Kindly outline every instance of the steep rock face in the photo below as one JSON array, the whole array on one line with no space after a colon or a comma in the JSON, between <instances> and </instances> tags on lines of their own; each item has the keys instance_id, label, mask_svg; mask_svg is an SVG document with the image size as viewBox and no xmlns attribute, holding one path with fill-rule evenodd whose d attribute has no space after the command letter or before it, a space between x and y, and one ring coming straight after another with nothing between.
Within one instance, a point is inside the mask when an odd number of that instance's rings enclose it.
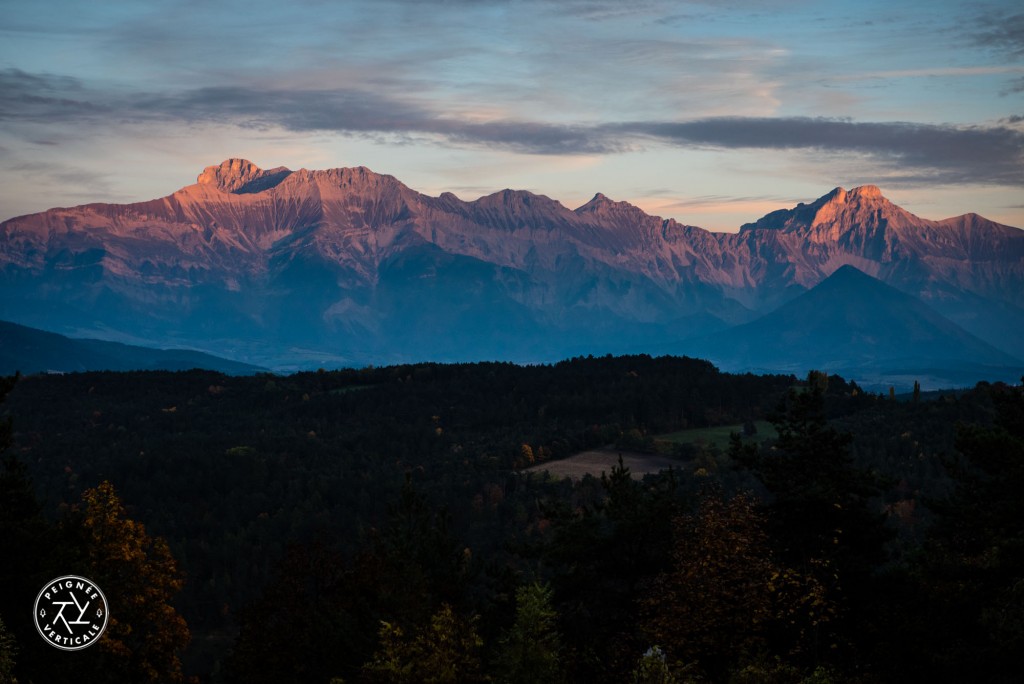
<instances>
[{"instance_id":1,"label":"steep rock face","mask_svg":"<svg viewBox=\"0 0 1024 684\"><path fill-rule=\"evenodd\" d=\"M759 243L776 242L773 254L786 253L786 261L792 265L792 281L804 288L812 287L841 265L849 264L903 290L933 300L935 289L953 288L1001 301L1016 307L1024 307L1024 292L1019 285L1024 282L1024 232L972 214L936 221L919 218L886 200L876 186L865 186L848 191L838 188L813 203L771 213L754 223L744 225L739 234Z\"/></svg>"},{"instance_id":2,"label":"steep rock face","mask_svg":"<svg viewBox=\"0 0 1024 684\"><path fill-rule=\"evenodd\" d=\"M258 192L271 188L279 183L291 173L288 169L281 167L265 171L247 160L241 159L229 159L219 165L207 167L197 178L197 184L213 186L224 192L243 194L247 193Z\"/></svg>"},{"instance_id":3,"label":"steep rock face","mask_svg":"<svg viewBox=\"0 0 1024 684\"><path fill-rule=\"evenodd\" d=\"M799 204L795 209L774 211L757 222L741 226L741 235L747 235L758 243L776 243L773 252L799 256L787 259L793 265L792 276L794 282L804 288L812 287L839 266L851 264L873 275L880 275L892 261L914 261L914 252L901 252L898 237L900 230L923 225L924 221L886 200L875 186L865 186L848 192L839 187L809 205Z\"/></svg>"},{"instance_id":4,"label":"steep rock face","mask_svg":"<svg viewBox=\"0 0 1024 684\"><path fill-rule=\"evenodd\" d=\"M436 198L420 194L394 178L359 167L316 171L260 168L244 159L231 159L203 171L195 183L163 198L127 205L92 204L19 217L0 224L0 302L8 318L50 329L100 331L187 342L243 337L331 348L400 349L404 339L417 339L426 357L441 330L419 330L445 318L450 331L469 331L503 354L513 348L527 357L561 353L545 331L577 340L580 352L611 336L625 347L652 339L679 339L730 323L741 323L774 308L818 284L843 265L851 265L925 301L1004 350L1017 344L1024 322L1024 232L970 214L941 221L922 220L886 200L876 186L835 190L811 203L771 213L734 234L720 234L647 215L637 207L599 195L574 211L545 196L510 189L467 202L448 192ZM519 324L516 332L500 331L499 311ZM409 309L403 301L424 299L423 307Z\"/></svg>"}]
</instances>

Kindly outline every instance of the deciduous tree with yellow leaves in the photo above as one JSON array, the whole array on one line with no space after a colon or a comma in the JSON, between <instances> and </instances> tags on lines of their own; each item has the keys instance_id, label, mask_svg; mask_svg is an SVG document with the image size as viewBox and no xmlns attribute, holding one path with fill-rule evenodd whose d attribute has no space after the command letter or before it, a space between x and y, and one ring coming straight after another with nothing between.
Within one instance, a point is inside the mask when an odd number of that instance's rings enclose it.
<instances>
[{"instance_id":1,"label":"deciduous tree with yellow leaves","mask_svg":"<svg viewBox=\"0 0 1024 684\"><path fill-rule=\"evenodd\" d=\"M725 677L730 666L773 645L789 652L800 650L800 640L808 635L808 629L829 620L833 611L820 586L811 578L781 565L773 554L767 533L765 517L752 497L742 493L727 501L718 491L703 495L696 514L676 517L671 569L658 575L640 601L642 631L648 639L664 648L668 658L678 666L703 672L714 679ZM784 632L790 633L789 644L777 644ZM779 630L785 624L792 628Z\"/></svg>"},{"instance_id":2,"label":"deciduous tree with yellow leaves","mask_svg":"<svg viewBox=\"0 0 1024 684\"><path fill-rule=\"evenodd\" d=\"M180 682L183 678L179 654L190 641L188 626L171 604L172 597L183 587L184 578L165 541L149 535L142 524L130 518L111 483L104 482L82 493L82 504L69 511L60 524L60 533L79 557L67 559L78 573L96 582L104 591L109 603L110 619L107 631L97 646L103 654L103 667L100 671L112 681L155 682Z\"/></svg>"}]
</instances>

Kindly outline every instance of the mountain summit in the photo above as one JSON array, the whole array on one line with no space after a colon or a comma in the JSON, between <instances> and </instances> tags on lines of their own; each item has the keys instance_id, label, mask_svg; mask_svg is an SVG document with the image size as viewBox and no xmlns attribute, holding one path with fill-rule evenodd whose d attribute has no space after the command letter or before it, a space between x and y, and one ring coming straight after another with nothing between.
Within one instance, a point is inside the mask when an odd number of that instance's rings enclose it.
<instances>
[{"instance_id":1,"label":"mountain summit","mask_svg":"<svg viewBox=\"0 0 1024 684\"><path fill-rule=\"evenodd\" d=\"M848 191L839 187L810 204L799 204L795 209L775 211L753 223L742 226L741 231L767 229L808 234L819 240L828 240L840 237L851 228L856 227L864 231L876 231L881 229L920 225L922 220L899 207L884 197L879 187L868 185L858 187Z\"/></svg>"},{"instance_id":2,"label":"mountain summit","mask_svg":"<svg viewBox=\"0 0 1024 684\"><path fill-rule=\"evenodd\" d=\"M320 170L263 169L245 159L230 159L201 171L196 183L157 200L125 205L91 204L15 218L0 224L0 318L59 332L203 349L263 365L283 367L421 359L479 359L546 360L578 353L645 351L652 343L682 340L753 320L816 286L843 265L850 265L929 305L1000 350L1019 356L1024 335L1024 232L969 214L936 222L920 218L889 202L875 186L834 190L813 202L775 211L729 235L648 215L635 206L599 194L575 211L546 196L508 189L467 202L448 192L433 198L363 167Z\"/></svg>"},{"instance_id":3,"label":"mountain summit","mask_svg":"<svg viewBox=\"0 0 1024 684\"><path fill-rule=\"evenodd\" d=\"M216 166L208 166L197 178L197 184L213 186L225 192L240 194L244 193L259 192L271 188L289 175L291 171L282 166L268 171L264 171L248 160L240 159L229 159Z\"/></svg>"},{"instance_id":4,"label":"mountain summit","mask_svg":"<svg viewBox=\"0 0 1024 684\"><path fill-rule=\"evenodd\" d=\"M846 264L812 289L753 322L727 330L695 343L690 348L699 355L713 355L726 370L774 369L799 373L809 368L823 369L851 377L865 378L878 375L881 369L924 377L938 369L977 369L987 367L1024 369L1024 361L1002 352L959 327L914 297L894 288Z\"/></svg>"}]
</instances>

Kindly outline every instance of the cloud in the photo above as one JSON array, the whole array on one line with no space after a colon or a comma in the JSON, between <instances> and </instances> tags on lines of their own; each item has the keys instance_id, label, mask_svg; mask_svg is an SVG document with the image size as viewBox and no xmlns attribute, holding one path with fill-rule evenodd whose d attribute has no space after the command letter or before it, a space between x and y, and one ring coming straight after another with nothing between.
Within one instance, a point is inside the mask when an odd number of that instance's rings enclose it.
<instances>
[{"instance_id":1,"label":"cloud","mask_svg":"<svg viewBox=\"0 0 1024 684\"><path fill-rule=\"evenodd\" d=\"M1024 78L1019 78L1010 82L1010 84L999 94L1004 96L1016 93L1020 93L1024 92Z\"/></svg>"},{"instance_id":2,"label":"cloud","mask_svg":"<svg viewBox=\"0 0 1024 684\"><path fill-rule=\"evenodd\" d=\"M244 126L261 127L280 127L297 132L330 131L346 134L383 134L437 136L456 143L475 145L493 145L510 150L535 154L604 153L620 150L624 147L602 136L595 136L592 128L572 125L557 125L526 121L468 121L437 114L423 107L394 98L356 89L310 90L259 90L240 87L194 89L174 96L142 99L134 106L148 116L175 118L191 122L212 122L229 120Z\"/></svg>"},{"instance_id":3,"label":"cloud","mask_svg":"<svg viewBox=\"0 0 1024 684\"><path fill-rule=\"evenodd\" d=\"M1008 57L1016 59L1024 58L1024 13L1009 16L997 15L988 15L981 19L980 23L982 28L975 36L976 44L1005 53Z\"/></svg>"},{"instance_id":4,"label":"cloud","mask_svg":"<svg viewBox=\"0 0 1024 684\"><path fill-rule=\"evenodd\" d=\"M117 193L111 179L106 174L98 173L94 170L61 161L45 161L36 159L34 160L16 160L9 163L7 168L21 176L29 178L38 183L51 183L60 189L61 195L72 198L92 199L98 196L114 198L128 199L128 196Z\"/></svg>"},{"instance_id":5,"label":"cloud","mask_svg":"<svg viewBox=\"0 0 1024 684\"><path fill-rule=\"evenodd\" d=\"M586 126L510 120L470 121L449 117L401 99L353 88L289 90L241 87L207 87L166 94L140 94L132 96L88 92L75 80L8 70L0 72L0 89L6 93L0 107L0 119L46 122L102 123L111 119L128 123L159 121L194 123L228 123L251 128L281 128L298 132L327 131L345 134L392 134L400 136L435 136L457 144L492 145L513 151L536 154L606 153L624 150L627 146ZM61 96L61 90L72 90L83 95L77 99Z\"/></svg>"},{"instance_id":6,"label":"cloud","mask_svg":"<svg viewBox=\"0 0 1024 684\"><path fill-rule=\"evenodd\" d=\"M0 71L0 120L103 125L114 123L226 124L266 130L278 128L296 132L331 132L345 135L382 136L391 142L418 138L449 145L490 147L528 154L609 154L657 144L704 149L746 149L791 150L861 155L864 161L908 178L946 182L1024 185L1024 132L1005 125L990 127L894 122L858 122L846 119L786 117L712 117L686 121L642 121L598 124L508 119L482 120L451 115L404 97L357 88L313 89L258 88L243 86L204 87L161 94L129 94L91 90L75 79L10 69Z\"/></svg>"},{"instance_id":7,"label":"cloud","mask_svg":"<svg viewBox=\"0 0 1024 684\"><path fill-rule=\"evenodd\" d=\"M927 78L942 77L961 77L988 76L996 74L1021 73L1024 69L1018 66L1004 65L987 65L983 66L960 67L938 66L923 68L879 70L861 73L854 73L830 77L830 82L855 81L881 79Z\"/></svg>"},{"instance_id":8,"label":"cloud","mask_svg":"<svg viewBox=\"0 0 1024 684\"><path fill-rule=\"evenodd\" d=\"M682 208L698 208L706 206L716 208L723 206L762 203L769 202L776 206L794 202L793 198L785 195L773 194L740 196L716 194L706 194L686 198L681 200L673 200L675 203L667 206ZM661 193L672 197L672 191ZM651 196L657 196L653 192Z\"/></svg>"},{"instance_id":9,"label":"cloud","mask_svg":"<svg viewBox=\"0 0 1024 684\"><path fill-rule=\"evenodd\" d=\"M0 120L23 120L41 122L54 122L74 120L83 117L89 117L104 113L106 108L88 100L89 95L77 79L49 74L31 74L18 69L0 70L0 91L4 94L0 101Z\"/></svg>"},{"instance_id":10,"label":"cloud","mask_svg":"<svg viewBox=\"0 0 1024 684\"><path fill-rule=\"evenodd\" d=\"M734 149L748 148L790 150L818 150L830 153L862 153L886 166L904 168L907 173L921 177L966 183L991 182L1024 186L1024 133L1007 127L969 127L901 122L859 122L837 119L811 118L740 118L722 117L675 123L640 122L620 125L622 132L643 135L682 146Z\"/></svg>"}]
</instances>

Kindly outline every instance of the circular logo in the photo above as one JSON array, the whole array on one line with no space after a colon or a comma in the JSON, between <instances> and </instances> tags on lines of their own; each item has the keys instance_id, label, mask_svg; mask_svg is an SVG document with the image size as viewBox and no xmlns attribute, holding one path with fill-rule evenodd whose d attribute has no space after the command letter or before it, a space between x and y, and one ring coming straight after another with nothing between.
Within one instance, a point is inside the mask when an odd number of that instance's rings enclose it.
<instances>
[{"instance_id":1,"label":"circular logo","mask_svg":"<svg viewBox=\"0 0 1024 684\"><path fill-rule=\"evenodd\" d=\"M94 582L79 576L69 575L57 578L48 583L37 595L34 607L34 622L41 636L51 645L61 650L74 651L83 649L95 643L106 629L109 615L107 600L100 588Z\"/></svg>"}]
</instances>

